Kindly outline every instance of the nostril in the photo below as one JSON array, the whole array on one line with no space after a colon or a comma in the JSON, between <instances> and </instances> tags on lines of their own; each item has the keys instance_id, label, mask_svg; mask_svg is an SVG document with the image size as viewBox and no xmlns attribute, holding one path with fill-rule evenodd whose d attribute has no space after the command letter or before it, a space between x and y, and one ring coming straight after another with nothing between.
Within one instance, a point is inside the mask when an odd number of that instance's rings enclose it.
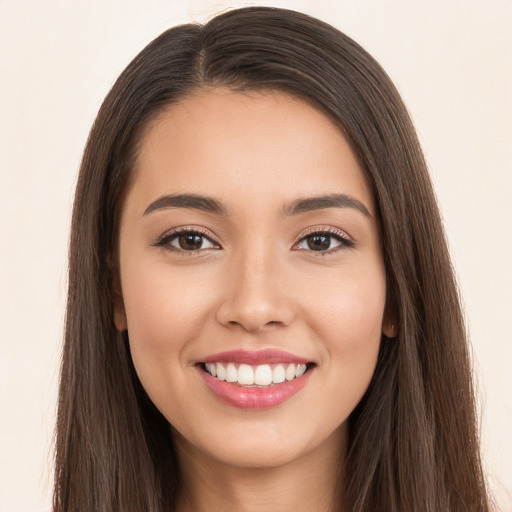
<instances>
[{"instance_id":1,"label":"nostril","mask_svg":"<svg viewBox=\"0 0 512 512\"><path fill-rule=\"evenodd\" d=\"M256 326L250 325L249 321L244 322L232 320L228 322L228 326L229 325L233 327L241 327L247 330L254 330L259 328ZM266 327L273 327L281 325L284 325L284 323L279 321L275 321L273 320L271 321L265 322L262 327L263 329Z\"/></svg>"}]
</instances>

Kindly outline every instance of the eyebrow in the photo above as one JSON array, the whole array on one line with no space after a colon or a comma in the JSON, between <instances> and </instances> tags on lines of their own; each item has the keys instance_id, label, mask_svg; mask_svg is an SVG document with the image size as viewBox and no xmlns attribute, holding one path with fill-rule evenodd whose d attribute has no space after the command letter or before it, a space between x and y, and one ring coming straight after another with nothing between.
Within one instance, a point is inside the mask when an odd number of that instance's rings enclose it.
<instances>
[{"instance_id":1,"label":"eyebrow","mask_svg":"<svg viewBox=\"0 0 512 512\"><path fill-rule=\"evenodd\" d=\"M331 194L329 195L325 195L295 200L284 208L283 213L286 216L290 216L317 210L331 208L353 208L359 211L369 218L371 219L372 216L366 206L358 200L346 194Z\"/></svg>"},{"instance_id":2,"label":"eyebrow","mask_svg":"<svg viewBox=\"0 0 512 512\"><path fill-rule=\"evenodd\" d=\"M168 208L183 208L194 209L222 215L227 215L227 211L220 201L210 197L192 194L174 194L162 196L151 203L144 212L143 216L147 215L155 211Z\"/></svg>"},{"instance_id":3,"label":"eyebrow","mask_svg":"<svg viewBox=\"0 0 512 512\"><path fill-rule=\"evenodd\" d=\"M361 212L367 217L371 219L372 217L366 206L358 200L346 194L332 194L298 199L285 206L282 211L282 216L291 216L318 210L330 208L353 208ZM161 196L151 203L144 212L143 216L162 209L173 208L182 208L193 209L221 215L228 215L228 211L219 200L209 197L193 194L173 194Z\"/></svg>"}]
</instances>

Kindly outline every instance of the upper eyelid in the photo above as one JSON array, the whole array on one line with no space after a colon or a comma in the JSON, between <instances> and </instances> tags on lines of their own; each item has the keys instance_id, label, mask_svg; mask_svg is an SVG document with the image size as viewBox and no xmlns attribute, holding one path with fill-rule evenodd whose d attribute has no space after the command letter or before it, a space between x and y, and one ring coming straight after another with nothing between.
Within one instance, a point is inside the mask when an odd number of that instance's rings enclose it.
<instances>
[{"instance_id":1,"label":"upper eyelid","mask_svg":"<svg viewBox=\"0 0 512 512\"><path fill-rule=\"evenodd\" d=\"M204 236L208 238L216 238L210 231L205 228L196 226L179 226L179 227L171 229L167 231L161 236L162 238L169 235L184 233L197 233Z\"/></svg>"},{"instance_id":2,"label":"upper eyelid","mask_svg":"<svg viewBox=\"0 0 512 512\"><path fill-rule=\"evenodd\" d=\"M336 228L332 226L314 226L303 231L297 236L296 240L299 241L308 236L319 233L327 233L331 235L337 236L344 239L349 241L353 241L351 236L346 233L346 231Z\"/></svg>"}]
</instances>

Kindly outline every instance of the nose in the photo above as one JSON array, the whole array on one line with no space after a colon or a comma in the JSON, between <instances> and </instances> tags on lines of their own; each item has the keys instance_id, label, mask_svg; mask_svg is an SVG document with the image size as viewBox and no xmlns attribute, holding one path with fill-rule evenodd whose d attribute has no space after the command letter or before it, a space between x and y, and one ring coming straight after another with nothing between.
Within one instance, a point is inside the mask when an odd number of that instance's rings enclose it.
<instances>
[{"instance_id":1,"label":"nose","mask_svg":"<svg viewBox=\"0 0 512 512\"><path fill-rule=\"evenodd\" d=\"M232 329L239 329L249 332L256 332L290 325L295 315L296 308L290 288L287 284L286 274L276 260L275 255L264 253L260 250L259 254L253 253L249 255L242 254L230 264L229 272L226 278L221 302L217 310L217 319L219 323Z\"/></svg>"}]
</instances>

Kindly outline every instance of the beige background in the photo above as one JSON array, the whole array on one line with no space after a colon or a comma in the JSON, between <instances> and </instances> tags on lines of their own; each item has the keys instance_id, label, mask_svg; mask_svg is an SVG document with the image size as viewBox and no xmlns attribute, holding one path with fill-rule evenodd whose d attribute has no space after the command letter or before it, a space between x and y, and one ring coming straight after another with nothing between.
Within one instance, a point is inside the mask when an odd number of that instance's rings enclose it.
<instances>
[{"instance_id":1,"label":"beige background","mask_svg":"<svg viewBox=\"0 0 512 512\"><path fill-rule=\"evenodd\" d=\"M65 300L67 239L73 190L81 154L89 128L104 95L120 71L143 46L170 25L191 20L202 21L224 8L252 4L247 2L129 0L119 1L0 0L0 512L44 511L49 509L51 490L51 445ZM427 156L440 201L471 328L481 400L483 446L488 472L495 486L512 488L512 343L510 328L512 309L512 0L395 2L379 0L365 1L290 0L259 3L299 9L328 21L359 41L383 64L400 89L416 123Z\"/></svg>"}]
</instances>

